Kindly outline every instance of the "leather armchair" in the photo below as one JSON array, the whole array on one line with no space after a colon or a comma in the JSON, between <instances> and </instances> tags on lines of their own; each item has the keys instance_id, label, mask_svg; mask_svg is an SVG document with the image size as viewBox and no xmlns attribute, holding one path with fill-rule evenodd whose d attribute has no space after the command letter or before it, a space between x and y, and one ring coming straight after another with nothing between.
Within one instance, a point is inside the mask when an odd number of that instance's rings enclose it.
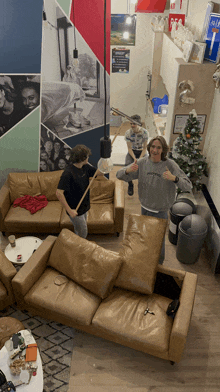
<instances>
[{"instance_id":1,"label":"leather armchair","mask_svg":"<svg viewBox=\"0 0 220 392\"><path fill-rule=\"evenodd\" d=\"M15 302L15 300L12 288L11 282L13 278L16 274L17 272L14 266L13 265L4 254L0 249L0 310L2 310Z\"/></svg>"}]
</instances>

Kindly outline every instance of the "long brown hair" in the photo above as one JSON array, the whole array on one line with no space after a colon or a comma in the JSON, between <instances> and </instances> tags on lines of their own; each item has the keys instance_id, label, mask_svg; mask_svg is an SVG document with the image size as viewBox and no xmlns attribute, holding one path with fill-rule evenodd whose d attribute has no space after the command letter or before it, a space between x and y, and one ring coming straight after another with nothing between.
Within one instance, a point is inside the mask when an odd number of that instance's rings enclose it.
<instances>
[{"instance_id":1,"label":"long brown hair","mask_svg":"<svg viewBox=\"0 0 220 392\"><path fill-rule=\"evenodd\" d=\"M169 146L168 146L166 141L164 137L162 136L157 136L150 140L150 141L147 146L147 150L149 154L150 157L150 149L154 141L157 140L161 143L162 147L161 160L165 161L167 158L167 154L169 150Z\"/></svg>"}]
</instances>

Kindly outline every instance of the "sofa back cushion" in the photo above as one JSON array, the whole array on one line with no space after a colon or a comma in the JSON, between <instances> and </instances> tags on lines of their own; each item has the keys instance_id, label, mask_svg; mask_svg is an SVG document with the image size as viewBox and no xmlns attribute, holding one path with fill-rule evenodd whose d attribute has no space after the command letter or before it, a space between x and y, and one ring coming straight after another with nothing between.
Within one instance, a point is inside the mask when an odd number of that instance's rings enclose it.
<instances>
[{"instance_id":1,"label":"sofa back cushion","mask_svg":"<svg viewBox=\"0 0 220 392\"><path fill-rule=\"evenodd\" d=\"M90 202L93 203L106 204L113 203L114 197L114 193L115 185L114 181L108 180L106 177L102 176L98 176L93 182L90 189Z\"/></svg>"},{"instance_id":2,"label":"sofa back cushion","mask_svg":"<svg viewBox=\"0 0 220 392\"><path fill-rule=\"evenodd\" d=\"M119 252L120 256L122 257L123 263L115 283L115 286L134 291L146 294L151 294L153 293L159 259L166 228L167 220L146 216L133 214L129 216L127 228L124 239L122 242L122 247Z\"/></svg>"},{"instance_id":3,"label":"sofa back cushion","mask_svg":"<svg viewBox=\"0 0 220 392\"><path fill-rule=\"evenodd\" d=\"M10 190L10 194L11 202L13 203L15 199L27 195L33 196L41 194L46 196L48 201L53 201L58 200L56 196L56 191L61 175L63 171L62 170L58 171L49 172L19 173L10 173L8 176L8 183Z\"/></svg>"},{"instance_id":4,"label":"sofa back cushion","mask_svg":"<svg viewBox=\"0 0 220 392\"><path fill-rule=\"evenodd\" d=\"M49 265L85 288L103 299L108 296L108 295L112 289L119 271L122 261L118 253L104 249L96 244L80 237L67 229L63 229L57 239L50 256L48 263Z\"/></svg>"}]
</instances>

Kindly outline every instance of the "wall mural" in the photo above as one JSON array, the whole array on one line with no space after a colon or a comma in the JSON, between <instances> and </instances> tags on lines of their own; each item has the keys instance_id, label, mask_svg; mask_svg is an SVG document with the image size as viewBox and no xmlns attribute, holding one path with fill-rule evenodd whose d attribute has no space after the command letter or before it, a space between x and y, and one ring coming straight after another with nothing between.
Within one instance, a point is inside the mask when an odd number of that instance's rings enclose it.
<instances>
[{"instance_id":1,"label":"wall mural","mask_svg":"<svg viewBox=\"0 0 220 392\"><path fill-rule=\"evenodd\" d=\"M40 75L0 75L0 138L4 135L12 128L17 124L32 111L38 107L40 103Z\"/></svg>"},{"instance_id":2,"label":"wall mural","mask_svg":"<svg viewBox=\"0 0 220 392\"><path fill-rule=\"evenodd\" d=\"M103 84L104 74L104 68L97 59L93 52L74 26L72 22L68 19L59 6L51 6L51 0L45 0L44 5L44 9L46 21L43 25L42 67L42 87L41 110L41 122L60 139L68 143L68 138L97 128L103 125L104 121L104 88ZM107 74L108 95L107 122L109 122L109 115L110 111L109 100L109 77ZM56 48L56 56L48 56L51 44ZM77 47L78 53L78 58L74 60L73 51ZM48 23L50 31L48 33ZM50 70L49 74L46 69Z\"/></svg>"},{"instance_id":3,"label":"wall mural","mask_svg":"<svg viewBox=\"0 0 220 392\"><path fill-rule=\"evenodd\" d=\"M102 30L97 34L93 27L94 17L87 3L83 4L78 0L74 1L77 16L78 30L75 26L72 0L62 8L62 1L50 0L41 0L36 7L34 0L24 0L16 11L20 19L11 19L12 8L10 4L3 6L5 16L4 23L11 29L17 28L17 45L23 57L22 67L19 61L13 61L13 66L7 74L9 59L14 55L7 46L6 58L1 60L0 69L0 149L4 149L1 155L5 157L0 162L0 168L1 186L9 172L37 171L50 171L64 169L68 163L71 148L78 143L87 144L92 150L95 165L99 158L99 143L104 123L104 111L105 93L104 88L103 43ZM107 125L110 120L110 78L108 69L106 73L107 101ZM103 5L102 0L98 0L94 9L95 14L102 12ZM85 19L87 24L86 33L90 35L85 40L79 31L85 24ZM36 45L36 58L32 55L34 61L24 61L28 55L34 51ZM73 52L76 47L78 51L78 59L74 59ZM82 17L79 11L84 4L85 9ZM98 55L92 45L98 44ZM64 12L64 8L71 14L71 18ZM110 32L110 21L106 31ZM109 58L109 46L106 54ZM23 31L27 32L24 40ZM39 59L39 46L41 51ZM108 13L110 14L110 3Z\"/></svg>"}]
</instances>

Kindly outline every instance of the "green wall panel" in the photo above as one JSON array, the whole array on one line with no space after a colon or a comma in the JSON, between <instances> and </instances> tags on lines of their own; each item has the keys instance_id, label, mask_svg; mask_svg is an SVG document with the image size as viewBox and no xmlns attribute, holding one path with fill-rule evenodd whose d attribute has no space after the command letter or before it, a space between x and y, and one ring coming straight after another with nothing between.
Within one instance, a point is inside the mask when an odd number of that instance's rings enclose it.
<instances>
[{"instance_id":1,"label":"green wall panel","mask_svg":"<svg viewBox=\"0 0 220 392\"><path fill-rule=\"evenodd\" d=\"M0 139L0 153L1 157L0 162L0 166L1 182L11 169L14 173L18 168L18 171L38 171L39 147L39 135L40 113L40 108L31 113L12 129Z\"/></svg>"},{"instance_id":2,"label":"green wall panel","mask_svg":"<svg viewBox=\"0 0 220 392\"><path fill-rule=\"evenodd\" d=\"M63 10L69 18L69 14L70 8L71 0L58 0L57 3L61 6Z\"/></svg>"}]
</instances>

